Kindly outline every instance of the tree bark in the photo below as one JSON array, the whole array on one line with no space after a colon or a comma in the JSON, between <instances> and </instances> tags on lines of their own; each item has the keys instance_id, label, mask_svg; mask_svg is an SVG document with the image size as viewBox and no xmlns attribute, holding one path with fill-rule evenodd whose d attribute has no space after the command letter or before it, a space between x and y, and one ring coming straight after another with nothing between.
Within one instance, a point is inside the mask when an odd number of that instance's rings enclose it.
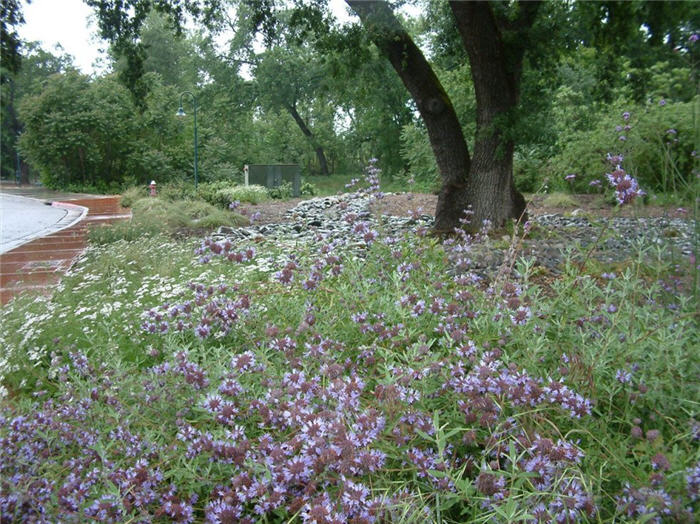
<instances>
[{"instance_id":1,"label":"tree bark","mask_svg":"<svg viewBox=\"0 0 700 524\"><path fill-rule=\"evenodd\" d=\"M321 174L327 176L330 174L326 157L322 146L318 144L313 134L299 114L295 106L291 104L285 106L301 130L303 134L307 137L314 148L320 167Z\"/></svg>"},{"instance_id":2,"label":"tree bark","mask_svg":"<svg viewBox=\"0 0 700 524\"><path fill-rule=\"evenodd\" d=\"M473 157L470 158L464 135L451 102L430 65L394 15L388 4L380 1L346 0L347 4L357 13L373 41L388 58L416 103L427 130L442 180L436 211L435 230L445 233L459 226L464 210L470 207L473 213L472 228L478 229L486 219L499 228L512 218L522 218L525 208L524 198L515 188L512 175L514 143L503 131L518 102L519 84L526 39L516 39L506 48L501 31L507 30L524 37L534 21L538 3L520 1L516 20L498 20L488 2L454 1L450 3L462 39L468 52L477 101L477 130Z\"/></svg>"},{"instance_id":3,"label":"tree bark","mask_svg":"<svg viewBox=\"0 0 700 524\"><path fill-rule=\"evenodd\" d=\"M468 178L471 160L462 129L451 101L427 60L397 19L387 3L380 1L346 0L346 2L360 18L374 43L389 60L412 97L425 124L441 177L442 183L437 203L435 229L439 231L450 231L459 225L459 220L467 204Z\"/></svg>"},{"instance_id":4,"label":"tree bark","mask_svg":"<svg viewBox=\"0 0 700 524\"><path fill-rule=\"evenodd\" d=\"M515 188L513 177L513 164L514 142L506 129L512 119L518 102L523 58L527 43L526 34L534 21L539 2L520 2L518 16L514 21L498 20L488 2L467 2L451 1L450 6L455 18L457 27L468 54L477 103L477 121L474 151L469 181L468 202L473 208L473 227L479 227L484 220L489 220L498 228L511 219L525 219L525 199ZM506 46L503 39L503 30L513 31L510 45Z\"/></svg>"}]
</instances>

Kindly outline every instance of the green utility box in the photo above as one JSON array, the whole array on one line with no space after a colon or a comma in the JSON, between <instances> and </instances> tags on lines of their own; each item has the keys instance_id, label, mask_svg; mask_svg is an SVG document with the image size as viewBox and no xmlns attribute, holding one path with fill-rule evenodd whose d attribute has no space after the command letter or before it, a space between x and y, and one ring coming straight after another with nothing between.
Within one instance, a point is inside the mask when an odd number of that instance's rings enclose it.
<instances>
[{"instance_id":1,"label":"green utility box","mask_svg":"<svg viewBox=\"0 0 700 524\"><path fill-rule=\"evenodd\" d=\"M295 198L300 196L301 182L300 166L293 164L278 164L272 165L258 164L244 165L244 173L245 185L261 185L271 189L279 186L286 182L292 183L292 194Z\"/></svg>"}]
</instances>

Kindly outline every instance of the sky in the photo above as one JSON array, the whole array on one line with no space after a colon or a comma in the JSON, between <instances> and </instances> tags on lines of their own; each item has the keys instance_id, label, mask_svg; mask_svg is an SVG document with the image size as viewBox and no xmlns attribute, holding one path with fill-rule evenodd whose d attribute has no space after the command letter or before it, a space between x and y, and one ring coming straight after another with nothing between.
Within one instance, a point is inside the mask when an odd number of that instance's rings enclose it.
<instances>
[{"instance_id":1,"label":"sky","mask_svg":"<svg viewBox=\"0 0 700 524\"><path fill-rule=\"evenodd\" d=\"M23 11L25 22L18 31L21 38L28 41L38 41L45 50L54 53L56 44L60 44L64 51L73 56L75 65L85 74L99 73L104 69L95 61L106 58L106 54L100 51L107 48L107 43L97 36L97 25L92 9L80 0L32 0L30 4L23 0ZM351 18L343 0L330 0L329 5L340 21L345 22Z\"/></svg>"},{"instance_id":2,"label":"sky","mask_svg":"<svg viewBox=\"0 0 700 524\"><path fill-rule=\"evenodd\" d=\"M53 52L56 44L60 44L63 50L74 57L76 66L84 73L89 74L101 70L93 68L94 61L104 55L100 53L100 48L105 49L107 43L96 37L97 27L96 21L92 20L92 10L81 0L34 0L29 4L23 0L23 12L25 23L19 27L18 32L21 38L28 41L39 41L46 51Z\"/></svg>"}]
</instances>

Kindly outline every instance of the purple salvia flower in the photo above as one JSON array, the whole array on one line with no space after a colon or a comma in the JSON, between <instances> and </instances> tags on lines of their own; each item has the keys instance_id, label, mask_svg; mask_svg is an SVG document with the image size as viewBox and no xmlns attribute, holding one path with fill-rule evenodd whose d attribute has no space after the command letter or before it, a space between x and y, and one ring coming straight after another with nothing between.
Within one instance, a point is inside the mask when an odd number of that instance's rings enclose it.
<instances>
[{"instance_id":1,"label":"purple salvia flower","mask_svg":"<svg viewBox=\"0 0 700 524\"><path fill-rule=\"evenodd\" d=\"M632 375L629 371L621 369L618 369L615 376L616 380L622 384L627 384L631 383L632 379Z\"/></svg>"}]
</instances>

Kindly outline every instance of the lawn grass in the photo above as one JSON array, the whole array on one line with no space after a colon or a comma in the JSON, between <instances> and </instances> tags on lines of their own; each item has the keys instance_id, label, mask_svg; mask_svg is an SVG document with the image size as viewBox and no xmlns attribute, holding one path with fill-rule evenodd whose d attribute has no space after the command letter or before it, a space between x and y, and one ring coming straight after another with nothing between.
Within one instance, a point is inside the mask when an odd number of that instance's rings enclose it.
<instances>
[{"instance_id":1,"label":"lawn grass","mask_svg":"<svg viewBox=\"0 0 700 524\"><path fill-rule=\"evenodd\" d=\"M304 177L304 181L312 184L317 188L319 196L328 196L347 191L346 185L350 183L353 179L361 179L363 175L360 173L350 173L348 174L334 174L327 176L308 176ZM389 193L414 192L422 192L429 193L436 190L429 185L417 185L414 183L409 183L405 177L396 176L391 178L382 176L381 184L384 191Z\"/></svg>"},{"instance_id":2,"label":"lawn grass","mask_svg":"<svg viewBox=\"0 0 700 524\"><path fill-rule=\"evenodd\" d=\"M5 396L0 409L0 521L49 520L264 522L511 522L531 520L581 522L691 521L699 482L697 308L690 261L665 259L663 251L640 246L639 254L616 268L567 265L561 277L543 279L525 260L518 263L520 278L488 283L471 274L467 256L474 239L465 235L443 242L419 230L388 239L380 226L374 240L362 224L350 246L264 241L233 245L174 240L159 232L133 241L122 240L92 246L50 299L18 299L3 309L0 369ZM200 263L195 251L212 255L208 264Z\"/></svg>"}]
</instances>

